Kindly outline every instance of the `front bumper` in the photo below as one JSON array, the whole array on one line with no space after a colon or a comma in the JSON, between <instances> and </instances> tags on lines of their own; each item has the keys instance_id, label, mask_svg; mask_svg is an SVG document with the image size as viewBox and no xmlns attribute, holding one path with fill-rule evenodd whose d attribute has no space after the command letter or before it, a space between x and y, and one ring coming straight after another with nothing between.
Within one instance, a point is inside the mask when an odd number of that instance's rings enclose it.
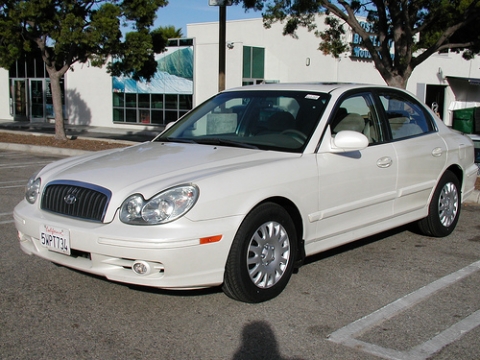
<instances>
[{"instance_id":1,"label":"front bumper","mask_svg":"<svg viewBox=\"0 0 480 360\"><path fill-rule=\"evenodd\" d=\"M240 216L197 222L192 222L184 217L172 223L156 226L137 226L127 225L119 221L117 217L109 224L91 222L60 216L39 210L36 206L23 201L14 209L14 217L21 248L26 254L38 256L58 264L81 271L105 277L110 280L125 283L169 289L179 289L200 288L222 284L225 266L232 241L236 231L242 220ZM52 251L42 245L39 238L40 228L45 225L69 230L71 256ZM150 274L138 275L131 269L135 261L143 261L151 267ZM222 239L217 242L200 245L200 238L208 237L222 235Z\"/></svg>"}]
</instances>

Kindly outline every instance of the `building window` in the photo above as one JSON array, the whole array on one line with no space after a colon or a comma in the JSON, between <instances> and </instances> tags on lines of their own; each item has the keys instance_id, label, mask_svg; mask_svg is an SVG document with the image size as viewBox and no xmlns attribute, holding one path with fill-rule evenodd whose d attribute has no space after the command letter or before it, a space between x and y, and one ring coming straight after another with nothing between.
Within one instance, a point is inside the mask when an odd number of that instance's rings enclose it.
<instances>
[{"instance_id":1,"label":"building window","mask_svg":"<svg viewBox=\"0 0 480 360\"><path fill-rule=\"evenodd\" d=\"M118 93L113 93L113 122L119 122L164 125L171 121L175 121L191 109L192 109L193 99L193 95L173 94Z\"/></svg>"},{"instance_id":2,"label":"building window","mask_svg":"<svg viewBox=\"0 0 480 360\"><path fill-rule=\"evenodd\" d=\"M113 77L112 83L113 97L113 121L117 123L131 123L142 124L165 125L172 121L174 121L193 108L193 39L169 39L166 51L156 57L157 65L157 73L149 82L143 81L138 81L125 77Z\"/></svg>"},{"instance_id":3,"label":"building window","mask_svg":"<svg viewBox=\"0 0 480 360\"><path fill-rule=\"evenodd\" d=\"M258 84L264 82L265 55L265 50L264 48L244 46L243 49L243 85Z\"/></svg>"}]
</instances>

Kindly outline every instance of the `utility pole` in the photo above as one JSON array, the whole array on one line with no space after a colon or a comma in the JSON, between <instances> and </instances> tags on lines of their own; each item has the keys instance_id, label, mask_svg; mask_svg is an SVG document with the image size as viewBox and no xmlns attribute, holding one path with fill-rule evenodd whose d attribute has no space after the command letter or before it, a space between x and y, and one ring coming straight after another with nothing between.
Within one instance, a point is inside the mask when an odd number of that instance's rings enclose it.
<instances>
[{"instance_id":1,"label":"utility pole","mask_svg":"<svg viewBox=\"0 0 480 360\"><path fill-rule=\"evenodd\" d=\"M226 64L226 6L232 6L231 0L209 0L209 6L219 6L219 61L218 84L218 92L225 90Z\"/></svg>"},{"instance_id":2,"label":"utility pole","mask_svg":"<svg viewBox=\"0 0 480 360\"><path fill-rule=\"evenodd\" d=\"M226 60L226 5L220 5L219 8L219 66L218 89L219 92L225 90Z\"/></svg>"}]
</instances>

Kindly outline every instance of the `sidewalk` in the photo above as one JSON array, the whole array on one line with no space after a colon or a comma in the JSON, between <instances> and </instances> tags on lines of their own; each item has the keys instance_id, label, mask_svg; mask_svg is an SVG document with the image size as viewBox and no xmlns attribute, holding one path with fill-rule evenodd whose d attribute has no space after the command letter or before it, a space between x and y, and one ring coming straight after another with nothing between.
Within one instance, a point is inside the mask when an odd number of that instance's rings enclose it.
<instances>
[{"instance_id":1,"label":"sidewalk","mask_svg":"<svg viewBox=\"0 0 480 360\"><path fill-rule=\"evenodd\" d=\"M152 140L157 135L165 128L159 125L158 129L153 130L147 127L132 130L127 128L123 129L120 127L116 128L98 127L86 125L77 125L65 124L65 131L67 136L71 136L93 138L97 138L113 140L119 140L141 142ZM44 122L33 123L29 122L11 121L0 120L0 130L19 131L29 133L55 134L55 124Z\"/></svg>"},{"instance_id":2,"label":"sidewalk","mask_svg":"<svg viewBox=\"0 0 480 360\"><path fill-rule=\"evenodd\" d=\"M95 127L87 125L74 125L66 124L65 129L67 136L73 136L96 139L105 139L113 141L120 141L143 142L151 140L164 129L160 126L157 131L146 128L137 130L117 128ZM16 131L26 133L54 134L54 124L48 123L36 123L24 122L4 121L0 120L0 131ZM80 155L87 152L79 150L37 147L36 152L53 153L68 156ZM12 144L0 143L0 149L19 151L32 151L32 145ZM480 204L480 190L474 190L464 202L469 203Z\"/></svg>"}]
</instances>

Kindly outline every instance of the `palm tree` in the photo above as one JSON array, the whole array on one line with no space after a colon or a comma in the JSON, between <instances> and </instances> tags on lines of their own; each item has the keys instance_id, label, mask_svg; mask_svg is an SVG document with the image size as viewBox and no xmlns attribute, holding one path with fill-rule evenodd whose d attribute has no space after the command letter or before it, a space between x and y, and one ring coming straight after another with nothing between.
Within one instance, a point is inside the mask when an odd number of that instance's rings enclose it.
<instances>
[{"instance_id":1,"label":"palm tree","mask_svg":"<svg viewBox=\"0 0 480 360\"><path fill-rule=\"evenodd\" d=\"M184 36L181 28L177 29L173 25L170 25L166 26L161 26L151 32L154 33L161 34L163 38L165 41L169 39L177 38L181 38Z\"/></svg>"}]
</instances>

